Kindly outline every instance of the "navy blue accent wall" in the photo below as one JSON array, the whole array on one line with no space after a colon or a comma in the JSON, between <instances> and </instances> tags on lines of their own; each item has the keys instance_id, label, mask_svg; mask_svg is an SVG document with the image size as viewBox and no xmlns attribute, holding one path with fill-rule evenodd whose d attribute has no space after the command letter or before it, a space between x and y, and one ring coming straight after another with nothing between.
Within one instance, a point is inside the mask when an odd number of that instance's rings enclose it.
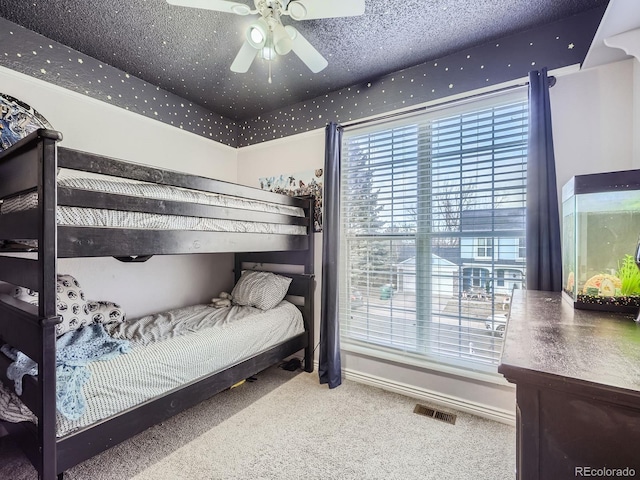
<instances>
[{"instance_id":1,"label":"navy blue accent wall","mask_svg":"<svg viewBox=\"0 0 640 480\"><path fill-rule=\"evenodd\" d=\"M540 28L513 35L394 73L360 85L350 87L278 110L238 124L238 146L241 147L320 128L332 121L343 123L369 117L520 78L526 79L529 71L546 67L550 70L583 62L603 14L603 9L595 9L585 13L552 23Z\"/></svg>"},{"instance_id":2,"label":"navy blue accent wall","mask_svg":"<svg viewBox=\"0 0 640 480\"><path fill-rule=\"evenodd\" d=\"M550 70L583 62L603 14L602 7L537 28L517 34L391 74L261 115L253 119L237 122L180 97L6 20L0 17L0 65L8 68L154 119L233 147L241 147L324 127L330 120L344 123L416 105L487 86L525 77L530 70L546 67ZM38 105L30 105L38 111Z\"/></svg>"},{"instance_id":3,"label":"navy blue accent wall","mask_svg":"<svg viewBox=\"0 0 640 480\"><path fill-rule=\"evenodd\" d=\"M19 72L94 98L233 147L237 147L237 127L236 122L149 83L27 29L0 17L0 65ZM31 105L46 117L46 113L27 99L20 99ZM0 84L0 93L12 95L11 92L4 91Z\"/></svg>"}]
</instances>

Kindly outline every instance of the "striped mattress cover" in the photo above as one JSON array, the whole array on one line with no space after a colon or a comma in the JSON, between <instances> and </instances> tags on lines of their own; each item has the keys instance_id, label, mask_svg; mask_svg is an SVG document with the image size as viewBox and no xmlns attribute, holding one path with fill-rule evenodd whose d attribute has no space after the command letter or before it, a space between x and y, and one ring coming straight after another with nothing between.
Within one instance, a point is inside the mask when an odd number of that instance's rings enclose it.
<instances>
[{"instance_id":1,"label":"striped mattress cover","mask_svg":"<svg viewBox=\"0 0 640 480\"><path fill-rule=\"evenodd\" d=\"M163 230L198 230L209 231L300 235L306 235L306 227L302 226L232 220L169 215L63 206L57 206L57 225L117 228L129 228ZM277 213L303 218L304 213L301 208L181 188L172 186L122 180L108 180L100 178L83 178L61 174L58 179L58 185L68 187L116 194L234 208L270 213ZM0 204L0 214L4 214L36 208L38 199L36 193L30 193L5 200Z\"/></svg>"},{"instance_id":2,"label":"striped mattress cover","mask_svg":"<svg viewBox=\"0 0 640 480\"><path fill-rule=\"evenodd\" d=\"M186 307L127 321L122 324L111 324L107 329L113 337L131 340L131 351L110 360L90 362L88 366L90 374L89 380L84 386L86 401L86 412L77 420L70 420L57 412L57 436L60 437L104 419L212 373L218 372L254 356L304 332L304 326L301 312L296 306L285 300L271 310L263 311L253 307L237 306L217 309L207 305L198 305ZM3 403L3 398L0 394L0 407ZM8 403L12 399L7 397L4 402ZM11 393L14 402L17 397Z\"/></svg>"}]
</instances>

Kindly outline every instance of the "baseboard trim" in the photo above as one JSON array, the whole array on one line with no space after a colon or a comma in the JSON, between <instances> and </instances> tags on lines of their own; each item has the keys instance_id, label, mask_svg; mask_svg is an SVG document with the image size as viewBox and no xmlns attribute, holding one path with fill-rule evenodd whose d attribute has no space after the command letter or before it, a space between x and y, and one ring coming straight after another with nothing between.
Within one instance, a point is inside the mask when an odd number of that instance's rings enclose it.
<instances>
[{"instance_id":1,"label":"baseboard trim","mask_svg":"<svg viewBox=\"0 0 640 480\"><path fill-rule=\"evenodd\" d=\"M476 402L472 402L468 400L419 387L406 384L348 369L343 369L343 378L356 382L376 387L399 394L440 405L513 426L516 424L515 411L510 411L493 407L488 405ZM316 372L318 367L318 362L314 361Z\"/></svg>"}]
</instances>

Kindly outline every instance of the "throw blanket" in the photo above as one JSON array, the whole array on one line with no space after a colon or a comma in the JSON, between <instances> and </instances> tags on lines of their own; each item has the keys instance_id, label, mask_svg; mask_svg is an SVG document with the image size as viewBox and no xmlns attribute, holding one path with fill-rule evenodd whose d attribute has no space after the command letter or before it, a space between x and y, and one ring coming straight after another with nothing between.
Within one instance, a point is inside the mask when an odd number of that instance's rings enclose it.
<instances>
[{"instance_id":1,"label":"throw blanket","mask_svg":"<svg viewBox=\"0 0 640 480\"><path fill-rule=\"evenodd\" d=\"M59 412L66 417L72 420L78 419L85 412L86 402L82 388L91 375L86 367L90 361L107 360L115 357L130 350L129 341L114 339L108 335L102 324L93 324L74 331L68 332L57 339L56 344L56 405ZM23 353L5 344L0 349L4 353L14 361L7 369L7 377L15 382L15 391L19 396L22 392L22 377L27 374L36 376L38 372L38 367L36 363Z\"/></svg>"}]
</instances>

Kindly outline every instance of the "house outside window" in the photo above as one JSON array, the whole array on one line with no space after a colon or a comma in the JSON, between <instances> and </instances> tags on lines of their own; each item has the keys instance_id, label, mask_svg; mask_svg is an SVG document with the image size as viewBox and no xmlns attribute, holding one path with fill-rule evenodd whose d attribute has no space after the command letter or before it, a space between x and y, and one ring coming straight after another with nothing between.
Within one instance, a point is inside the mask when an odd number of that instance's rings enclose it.
<instances>
[{"instance_id":1,"label":"house outside window","mask_svg":"<svg viewBox=\"0 0 640 480\"><path fill-rule=\"evenodd\" d=\"M342 154L340 288L341 346L346 349L355 348L375 357L394 352L414 362L418 359L465 368L495 372L502 345L502 333L493 319L505 314L507 278L498 286L498 273L513 269L524 274L522 262L516 264L519 237L524 237L524 217L528 115L525 89L462 103L455 106L344 131ZM354 290L359 294L358 302L352 301Z\"/></svg>"},{"instance_id":2,"label":"house outside window","mask_svg":"<svg viewBox=\"0 0 640 480\"><path fill-rule=\"evenodd\" d=\"M475 288L480 285L486 289L488 294L495 296L510 296L513 288L523 288L523 281L525 269L523 265L523 259L519 258L521 241L525 228L525 208L522 206L497 209L483 209L469 210L462 213L461 218L461 230L463 234L467 233L476 235L491 230L495 236L491 238L480 236L470 239L463 236L460 262L462 267L470 274L464 277L463 289ZM482 257L478 254L486 252L487 239L491 241L491 258ZM484 269L489 273L479 276L480 269Z\"/></svg>"}]
</instances>

